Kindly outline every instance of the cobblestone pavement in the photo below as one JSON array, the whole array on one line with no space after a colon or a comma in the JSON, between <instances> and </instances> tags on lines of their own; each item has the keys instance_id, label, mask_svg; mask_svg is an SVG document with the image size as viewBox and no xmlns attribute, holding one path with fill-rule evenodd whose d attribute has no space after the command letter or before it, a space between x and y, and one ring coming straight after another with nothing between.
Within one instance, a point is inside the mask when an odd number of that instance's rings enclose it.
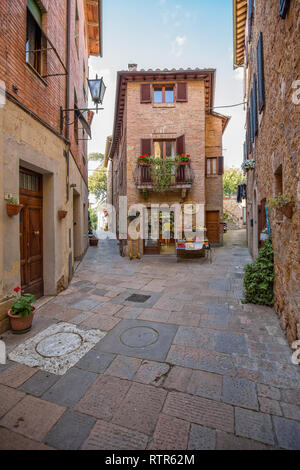
<instances>
[{"instance_id":1,"label":"cobblestone pavement","mask_svg":"<svg viewBox=\"0 0 300 470\"><path fill-rule=\"evenodd\" d=\"M244 241L245 233L240 231L227 233L225 247L215 249L212 265L203 260L179 261L172 256L146 257L139 261L120 258L115 241L101 241L98 248L90 248L67 290L38 310L32 331L24 337L15 336L8 332L3 336L9 352L52 325L63 323L66 332L71 324L72 331L97 329L106 332L106 336L95 344L62 376L11 360L0 368L0 449L156 449L160 450L209 449L300 449L300 369L291 362L291 352L273 309L259 306L241 304L243 265L251 261ZM43 350L49 349L49 344L43 344Z\"/></svg>"}]
</instances>

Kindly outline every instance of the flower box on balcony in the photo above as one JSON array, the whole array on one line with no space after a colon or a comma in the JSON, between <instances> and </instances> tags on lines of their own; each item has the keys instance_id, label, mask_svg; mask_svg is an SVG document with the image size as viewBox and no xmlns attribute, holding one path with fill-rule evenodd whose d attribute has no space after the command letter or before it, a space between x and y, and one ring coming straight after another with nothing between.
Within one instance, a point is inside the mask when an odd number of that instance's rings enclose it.
<instances>
[{"instance_id":1,"label":"flower box on balcony","mask_svg":"<svg viewBox=\"0 0 300 470\"><path fill-rule=\"evenodd\" d=\"M24 206L22 204L18 204L18 203L17 199L13 198L9 198L7 204L7 215L10 216L14 216L19 214L21 210Z\"/></svg>"}]
</instances>

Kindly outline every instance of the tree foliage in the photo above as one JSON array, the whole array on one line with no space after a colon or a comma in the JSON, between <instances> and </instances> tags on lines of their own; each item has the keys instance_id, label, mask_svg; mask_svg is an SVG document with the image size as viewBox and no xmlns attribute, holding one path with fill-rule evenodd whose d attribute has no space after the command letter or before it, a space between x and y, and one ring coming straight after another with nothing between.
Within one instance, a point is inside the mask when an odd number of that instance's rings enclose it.
<instances>
[{"instance_id":1,"label":"tree foliage","mask_svg":"<svg viewBox=\"0 0 300 470\"><path fill-rule=\"evenodd\" d=\"M104 155L101 153L90 153L88 157L88 160L91 161L96 161L100 163L103 163L104 159Z\"/></svg>"},{"instance_id":2,"label":"tree foliage","mask_svg":"<svg viewBox=\"0 0 300 470\"><path fill-rule=\"evenodd\" d=\"M89 177L89 191L94 195L97 200L98 203L102 203L106 200L107 192L107 175L106 168L102 166L99 166Z\"/></svg>"},{"instance_id":3,"label":"tree foliage","mask_svg":"<svg viewBox=\"0 0 300 470\"><path fill-rule=\"evenodd\" d=\"M227 169L224 171L223 180L223 188L224 196L230 196L237 193L238 189L238 184L245 181L245 178L243 172L239 169L233 168L229 168L231 169Z\"/></svg>"}]
</instances>

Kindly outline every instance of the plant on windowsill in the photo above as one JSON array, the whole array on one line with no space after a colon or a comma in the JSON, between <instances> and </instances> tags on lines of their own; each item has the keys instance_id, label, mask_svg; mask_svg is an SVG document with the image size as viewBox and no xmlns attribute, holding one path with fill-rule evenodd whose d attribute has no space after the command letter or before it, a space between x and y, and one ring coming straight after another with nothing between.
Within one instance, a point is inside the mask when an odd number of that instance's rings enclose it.
<instances>
[{"instance_id":1,"label":"plant on windowsill","mask_svg":"<svg viewBox=\"0 0 300 470\"><path fill-rule=\"evenodd\" d=\"M148 166L150 161L150 158L148 154L144 154L146 155L142 155L138 157L137 161L140 166Z\"/></svg>"},{"instance_id":2,"label":"plant on windowsill","mask_svg":"<svg viewBox=\"0 0 300 470\"><path fill-rule=\"evenodd\" d=\"M176 159L180 165L186 165L190 163L190 155L188 154L180 154L182 155L178 155L177 154Z\"/></svg>"},{"instance_id":3,"label":"plant on windowsill","mask_svg":"<svg viewBox=\"0 0 300 470\"><path fill-rule=\"evenodd\" d=\"M19 204L17 199L12 197L8 199L7 204L7 212L8 216L14 216L19 214L21 210L24 206L21 204Z\"/></svg>"},{"instance_id":4,"label":"plant on windowsill","mask_svg":"<svg viewBox=\"0 0 300 470\"><path fill-rule=\"evenodd\" d=\"M292 196L288 194L286 195L279 194L278 196L274 198L270 198L268 201L268 206L270 210L277 210L288 218L292 219L293 213L293 207L294 205Z\"/></svg>"},{"instance_id":5,"label":"plant on windowsill","mask_svg":"<svg viewBox=\"0 0 300 470\"><path fill-rule=\"evenodd\" d=\"M242 163L241 167L244 172L245 173L249 171L250 170L254 170L256 167L256 160L252 159L248 160L246 160Z\"/></svg>"},{"instance_id":6,"label":"plant on windowsill","mask_svg":"<svg viewBox=\"0 0 300 470\"><path fill-rule=\"evenodd\" d=\"M18 334L22 334L28 332L31 328L33 319L36 309L33 305L36 301L35 296L31 294L26 294L18 296L21 289L18 285L14 290L16 294L16 299L13 303L10 310L8 311L8 315L10 319L10 322L13 333Z\"/></svg>"},{"instance_id":7,"label":"plant on windowsill","mask_svg":"<svg viewBox=\"0 0 300 470\"><path fill-rule=\"evenodd\" d=\"M244 297L243 304L249 303L261 305L274 306L274 280L275 276L274 271L274 254L271 237L269 239L265 241L263 248L259 249L259 254L256 260L252 263L245 266L244 285Z\"/></svg>"},{"instance_id":8,"label":"plant on windowsill","mask_svg":"<svg viewBox=\"0 0 300 470\"><path fill-rule=\"evenodd\" d=\"M157 192L163 192L167 191L170 187L175 173L173 168L176 167L176 163L174 159L170 157L166 157L165 159L154 157L150 157L150 165L153 171L154 179L154 190Z\"/></svg>"}]
</instances>

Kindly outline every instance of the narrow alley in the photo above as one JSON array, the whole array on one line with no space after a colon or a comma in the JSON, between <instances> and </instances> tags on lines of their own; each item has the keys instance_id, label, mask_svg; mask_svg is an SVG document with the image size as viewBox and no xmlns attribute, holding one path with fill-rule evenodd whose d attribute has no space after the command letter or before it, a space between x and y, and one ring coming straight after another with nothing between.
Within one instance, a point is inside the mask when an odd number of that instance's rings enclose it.
<instances>
[{"instance_id":1,"label":"narrow alley","mask_svg":"<svg viewBox=\"0 0 300 470\"><path fill-rule=\"evenodd\" d=\"M226 233L223 247L214 249L212 263L205 260L177 261L174 256L146 256L140 261L121 258L115 240L100 240L98 248L90 247L87 255L79 266L69 288L37 310L32 330L25 337L14 335L9 331L1 335L7 345L10 361L0 367L0 449L7 449L161 449L191 450L212 449L297 449L300 445L300 370L291 361L292 352L282 331L275 311L271 308L241 304L243 267L251 261L246 244L245 230ZM64 335L63 348L56 336Z\"/></svg>"}]
</instances>

